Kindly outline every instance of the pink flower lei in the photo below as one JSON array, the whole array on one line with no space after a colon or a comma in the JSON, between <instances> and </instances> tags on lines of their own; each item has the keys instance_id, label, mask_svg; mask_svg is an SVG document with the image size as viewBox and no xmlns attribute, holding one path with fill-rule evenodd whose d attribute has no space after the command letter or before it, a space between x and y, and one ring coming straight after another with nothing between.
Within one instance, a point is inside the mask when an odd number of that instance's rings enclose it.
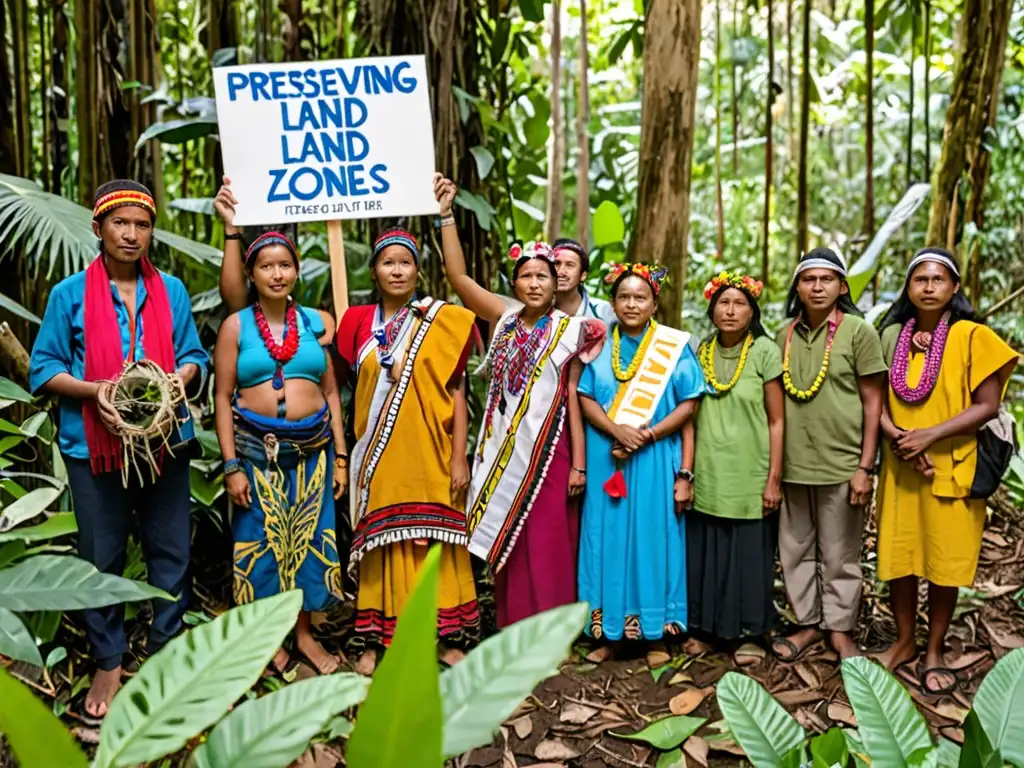
<instances>
[{"instance_id":1,"label":"pink flower lei","mask_svg":"<svg viewBox=\"0 0 1024 768\"><path fill-rule=\"evenodd\" d=\"M947 311L942 317L936 327L926 353L925 365L918 383L915 387L910 387L907 382L907 376L916 321L913 317L903 325L899 335L890 372L890 384L895 394L900 400L909 404L917 404L927 399L937 383L943 355L948 336L949 327Z\"/></svg>"}]
</instances>

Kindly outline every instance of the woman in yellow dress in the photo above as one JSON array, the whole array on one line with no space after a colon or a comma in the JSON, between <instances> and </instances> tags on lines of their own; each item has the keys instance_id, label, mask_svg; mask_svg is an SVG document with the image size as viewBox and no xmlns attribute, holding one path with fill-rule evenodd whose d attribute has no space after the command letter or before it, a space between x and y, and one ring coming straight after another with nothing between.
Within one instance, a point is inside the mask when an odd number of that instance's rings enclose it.
<instances>
[{"instance_id":1,"label":"woman in yellow dress","mask_svg":"<svg viewBox=\"0 0 1024 768\"><path fill-rule=\"evenodd\" d=\"M944 641L954 610L959 588L973 584L986 514L985 492L979 490L979 428L997 416L1006 385L1019 355L977 319L975 312L961 292L959 266L949 252L932 247L919 252L909 265L905 287L883 322L882 345L890 368L888 394L881 422L886 437L879 488L878 577L888 583L898 635L896 641L880 658L887 666L931 695L950 692L957 686L957 675L944 661ZM910 667L918 655L914 640L919 578L928 580L928 645L916 670Z\"/></svg>"}]
</instances>

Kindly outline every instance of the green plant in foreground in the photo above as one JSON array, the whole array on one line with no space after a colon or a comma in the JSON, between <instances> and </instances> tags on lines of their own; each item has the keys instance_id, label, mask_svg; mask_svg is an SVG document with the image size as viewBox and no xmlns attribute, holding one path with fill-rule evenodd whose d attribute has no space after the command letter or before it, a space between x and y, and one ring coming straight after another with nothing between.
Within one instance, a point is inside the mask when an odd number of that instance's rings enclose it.
<instances>
[{"instance_id":1,"label":"green plant in foreground","mask_svg":"<svg viewBox=\"0 0 1024 768\"><path fill-rule=\"evenodd\" d=\"M1005 764L1024 767L1024 650L1016 649L999 661L984 679L964 723L965 742L962 748L945 738L934 744L925 721L905 689L885 668L866 658L844 659L841 669L847 695L857 717L858 729L834 728L807 741L804 729L759 683L743 675L728 671L716 687L719 705L733 736L755 766L786 768L825 768L868 765L889 768L1002 768Z\"/></svg>"},{"instance_id":2,"label":"green plant in foreground","mask_svg":"<svg viewBox=\"0 0 1024 768\"><path fill-rule=\"evenodd\" d=\"M172 640L149 660L116 696L102 726L94 768L111 768L149 763L192 746L195 737L213 728L188 758L194 768L283 768L296 759L316 736L337 737L348 730L339 714L362 702L348 746L346 760L351 768L441 768L445 759L490 742L498 727L539 682L553 674L582 628L588 612L586 604L567 605L525 620L484 641L459 664L441 674L436 659L436 623L440 549L435 546L429 554L396 629L394 640L372 681L356 674L338 673L291 684L265 696L238 703L255 684L294 623L302 602L301 592L293 591L240 606ZM0 671L0 727L24 768L46 765L84 765L85 757L66 737L58 721L23 686Z\"/></svg>"}]
</instances>

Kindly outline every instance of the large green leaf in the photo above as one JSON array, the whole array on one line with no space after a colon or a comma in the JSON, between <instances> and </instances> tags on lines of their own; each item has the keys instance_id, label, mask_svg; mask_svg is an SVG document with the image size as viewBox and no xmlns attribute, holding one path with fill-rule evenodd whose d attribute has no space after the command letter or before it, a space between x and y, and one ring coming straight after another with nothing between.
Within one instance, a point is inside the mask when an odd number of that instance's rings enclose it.
<instances>
[{"instance_id":1,"label":"large green leaf","mask_svg":"<svg viewBox=\"0 0 1024 768\"><path fill-rule=\"evenodd\" d=\"M1004 761L999 750L992 745L980 721L976 710L972 709L968 714L963 724L964 742L959 762L959 768L1003 768Z\"/></svg>"},{"instance_id":2,"label":"large green leaf","mask_svg":"<svg viewBox=\"0 0 1024 768\"><path fill-rule=\"evenodd\" d=\"M292 763L306 748L310 740L337 714L361 702L371 682L361 675L341 673L294 682L273 693L245 703L230 713L213 730L207 739L192 756L194 768L278 768Z\"/></svg>"},{"instance_id":3,"label":"large green leaf","mask_svg":"<svg viewBox=\"0 0 1024 768\"><path fill-rule=\"evenodd\" d=\"M41 325L41 318L7 295L0 293L0 309L7 311L14 315L37 325Z\"/></svg>"},{"instance_id":4,"label":"large green leaf","mask_svg":"<svg viewBox=\"0 0 1024 768\"><path fill-rule=\"evenodd\" d=\"M398 621L394 638L386 655L374 675L367 699L360 708L346 754L349 768L441 768L443 724L436 645L437 597L439 578L440 546L434 545L425 559L415 587Z\"/></svg>"},{"instance_id":5,"label":"large green leaf","mask_svg":"<svg viewBox=\"0 0 1024 768\"><path fill-rule=\"evenodd\" d=\"M293 590L231 609L211 622L194 628L174 639L150 659L115 697L101 729L100 744L95 763L96 768L109 768L149 762L181 749L189 739L219 720L233 703L255 684L290 630L302 605L302 591Z\"/></svg>"},{"instance_id":6,"label":"large green leaf","mask_svg":"<svg viewBox=\"0 0 1024 768\"><path fill-rule=\"evenodd\" d=\"M910 765L910 758L915 752L932 747L932 741L926 724L904 688L880 665L864 656L842 661L841 669L846 691L857 718L860 736L873 764L894 768L900 768Z\"/></svg>"},{"instance_id":7,"label":"large green leaf","mask_svg":"<svg viewBox=\"0 0 1024 768\"><path fill-rule=\"evenodd\" d=\"M176 144L181 144L191 140L216 133L218 129L218 123L216 115L210 116L209 115L191 118L175 119L150 125L139 138L135 146L136 152L150 140L156 139L163 143Z\"/></svg>"},{"instance_id":8,"label":"large green leaf","mask_svg":"<svg viewBox=\"0 0 1024 768\"><path fill-rule=\"evenodd\" d=\"M20 683L0 667L0 730L9 744L19 764L27 768L47 766L59 766L63 768L88 768L88 762L84 754L77 746L67 729L29 689Z\"/></svg>"},{"instance_id":9,"label":"large green leaf","mask_svg":"<svg viewBox=\"0 0 1024 768\"><path fill-rule=\"evenodd\" d=\"M0 377L0 400L12 400L24 403L31 403L33 399L31 394L14 382L5 377ZM0 175L0 179L4 178Z\"/></svg>"},{"instance_id":10,"label":"large green leaf","mask_svg":"<svg viewBox=\"0 0 1024 768\"><path fill-rule=\"evenodd\" d=\"M826 732L813 737L810 742L810 749L812 760L812 768L831 768L835 765L847 766L849 757L847 742L841 728L833 727Z\"/></svg>"},{"instance_id":11,"label":"large green leaf","mask_svg":"<svg viewBox=\"0 0 1024 768\"><path fill-rule=\"evenodd\" d=\"M0 608L0 653L15 660L27 662L41 667L43 663L34 639L26 626L16 614L4 608Z\"/></svg>"},{"instance_id":12,"label":"large green leaf","mask_svg":"<svg viewBox=\"0 0 1024 768\"><path fill-rule=\"evenodd\" d=\"M788 754L803 744L805 737L804 730L796 720L753 678L734 672L727 672L716 686L717 701L732 734L751 762L756 766L781 766Z\"/></svg>"},{"instance_id":13,"label":"large green leaf","mask_svg":"<svg viewBox=\"0 0 1024 768\"><path fill-rule=\"evenodd\" d=\"M558 663L566 657L571 645L582 629L589 611L587 603L577 603L550 610L517 623L486 640L461 662L442 674L440 687L444 711L444 755L452 757L489 743L498 727L533 690L539 683L557 672Z\"/></svg>"},{"instance_id":14,"label":"large green leaf","mask_svg":"<svg viewBox=\"0 0 1024 768\"><path fill-rule=\"evenodd\" d=\"M48 487L33 490L7 506L0 515L0 532L5 532L16 526L41 514L63 494L63 487Z\"/></svg>"},{"instance_id":15,"label":"large green leaf","mask_svg":"<svg viewBox=\"0 0 1024 768\"><path fill-rule=\"evenodd\" d=\"M64 197L46 192L31 180L0 174L0 256L13 252L21 252L36 263L46 260L48 274L56 273L63 277L81 270L97 256L97 239L92 231L92 211ZM154 233L155 240L201 263L219 265L221 252L215 248L157 228Z\"/></svg>"},{"instance_id":16,"label":"large green leaf","mask_svg":"<svg viewBox=\"0 0 1024 768\"><path fill-rule=\"evenodd\" d=\"M1021 726L1024 721L1024 648L1018 648L1003 657L984 678L974 700L974 709L992 745L999 750L1006 761L1016 765L1024 765L1024 730Z\"/></svg>"},{"instance_id":17,"label":"large green leaf","mask_svg":"<svg viewBox=\"0 0 1024 768\"><path fill-rule=\"evenodd\" d=\"M595 245L599 247L622 241L625 235L625 224L621 213L617 205L609 200L605 200L598 207L594 213L592 222Z\"/></svg>"},{"instance_id":18,"label":"large green leaf","mask_svg":"<svg viewBox=\"0 0 1024 768\"><path fill-rule=\"evenodd\" d=\"M670 716L657 721L632 734L626 734L610 732L611 735L617 738L644 742L661 750L671 750L682 744L706 722L706 718L686 716Z\"/></svg>"},{"instance_id":19,"label":"large green leaf","mask_svg":"<svg viewBox=\"0 0 1024 768\"><path fill-rule=\"evenodd\" d=\"M77 532L77 524L73 512L58 512L49 517L44 521L36 525L16 528L12 530L0 533L0 542L19 540L19 541L32 542L52 539L72 533Z\"/></svg>"},{"instance_id":20,"label":"large green leaf","mask_svg":"<svg viewBox=\"0 0 1024 768\"><path fill-rule=\"evenodd\" d=\"M99 572L93 565L76 557L55 555L38 555L24 560L9 568L0 570L0 606L14 611L61 610L75 610L101 607L118 603L156 598L174 599L170 595L150 585Z\"/></svg>"}]
</instances>

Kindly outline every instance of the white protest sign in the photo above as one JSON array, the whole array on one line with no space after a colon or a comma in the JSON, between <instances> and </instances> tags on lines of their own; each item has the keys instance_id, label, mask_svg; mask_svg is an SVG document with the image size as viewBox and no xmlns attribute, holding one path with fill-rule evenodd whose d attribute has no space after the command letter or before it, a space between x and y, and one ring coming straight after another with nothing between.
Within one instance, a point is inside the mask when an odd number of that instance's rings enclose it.
<instances>
[{"instance_id":1,"label":"white protest sign","mask_svg":"<svg viewBox=\"0 0 1024 768\"><path fill-rule=\"evenodd\" d=\"M433 194L434 146L425 57L418 55L312 62L269 63L214 68L214 75L220 140L225 170L238 201L234 223L244 225L435 214L440 210Z\"/></svg>"}]
</instances>

